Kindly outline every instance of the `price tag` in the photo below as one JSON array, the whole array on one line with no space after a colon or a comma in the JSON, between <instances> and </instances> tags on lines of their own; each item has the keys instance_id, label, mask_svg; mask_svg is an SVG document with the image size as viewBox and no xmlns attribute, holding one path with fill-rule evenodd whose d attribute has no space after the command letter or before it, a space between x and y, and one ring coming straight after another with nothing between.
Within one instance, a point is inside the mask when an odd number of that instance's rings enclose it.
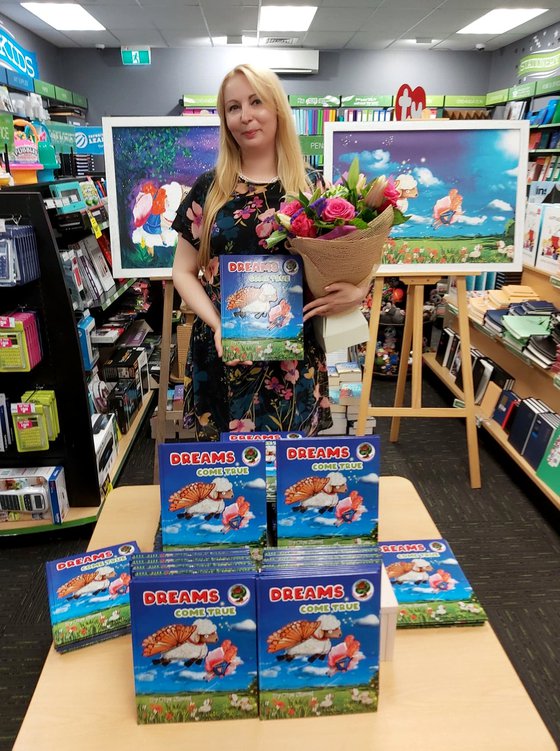
<instances>
[{"instance_id":1,"label":"price tag","mask_svg":"<svg viewBox=\"0 0 560 751\"><path fill-rule=\"evenodd\" d=\"M102 233L97 221L93 215L89 210L87 213L89 218L92 230L94 235L96 239L100 237Z\"/></svg>"}]
</instances>

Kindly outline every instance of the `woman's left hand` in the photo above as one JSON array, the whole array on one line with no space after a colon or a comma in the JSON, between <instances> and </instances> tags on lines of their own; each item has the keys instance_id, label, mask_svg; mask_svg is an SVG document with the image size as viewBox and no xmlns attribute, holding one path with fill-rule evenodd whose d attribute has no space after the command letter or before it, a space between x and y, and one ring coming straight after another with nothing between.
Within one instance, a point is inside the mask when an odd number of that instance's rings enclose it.
<instances>
[{"instance_id":1,"label":"woman's left hand","mask_svg":"<svg viewBox=\"0 0 560 751\"><path fill-rule=\"evenodd\" d=\"M347 312L357 308L366 297L369 289L369 285L358 286L344 282L339 282L328 285L325 289L326 295L310 302L304 306L303 310L304 316L303 320L305 321L317 315L326 316L334 315Z\"/></svg>"}]
</instances>

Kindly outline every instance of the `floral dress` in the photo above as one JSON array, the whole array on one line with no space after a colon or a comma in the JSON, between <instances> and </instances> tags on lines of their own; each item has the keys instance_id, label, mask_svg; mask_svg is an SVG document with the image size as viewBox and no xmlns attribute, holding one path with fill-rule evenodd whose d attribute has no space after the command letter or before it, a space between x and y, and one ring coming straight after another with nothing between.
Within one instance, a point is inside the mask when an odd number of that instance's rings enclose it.
<instances>
[{"instance_id":1,"label":"floral dress","mask_svg":"<svg viewBox=\"0 0 560 751\"><path fill-rule=\"evenodd\" d=\"M310 436L332 425L328 396L328 381L324 353L315 340L311 321L304 323L304 357L303 361L255 362L250 366L226 366L217 355L212 330L198 316L194 321L185 372L184 426L194 428L197 440L219 440L221 432L282 431L298 431ZM225 254L261 255L287 252L282 243L269 250L266 246L266 239L278 226L273 216L282 203L283 191L279 181L263 185L256 185L240 179L230 199L218 213L211 234L212 257L201 279L204 289L218 311L220 307L219 256ZM198 249L205 198L215 175L212 171L200 176L178 209L173 228Z\"/></svg>"}]
</instances>

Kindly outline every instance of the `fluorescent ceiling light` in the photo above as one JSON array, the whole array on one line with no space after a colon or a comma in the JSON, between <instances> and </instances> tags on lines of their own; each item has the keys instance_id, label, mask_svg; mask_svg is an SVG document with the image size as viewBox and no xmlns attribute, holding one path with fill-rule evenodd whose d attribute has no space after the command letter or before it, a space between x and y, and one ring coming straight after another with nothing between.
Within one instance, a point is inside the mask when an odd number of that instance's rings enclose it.
<instances>
[{"instance_id":1,"label":"fluorescent ceiling light","mask_svg":"<svg viewBox=\"0 0 560 751\"><path fill-rule=\"evenodd\" d=\"M89 13L80 5L73 3L46 3L27 2L19 4L26 9L57 30L66 31L75 31L82 30L101 31L106 28L101 24Z\"/></svg>"},{"instance_id":2,"label":"fluorescent ceiling light","mask_svg":"<svg viewBox=\"0 0 560 751\"><path fill-rule=\"evenodd\" d=\"M260 7L259 26L259 31L307 31L310 26L318 7L310 6L278 6L268 5Z\"/></svg>"},{"instance_id":3,"label":"fluorescent ceiling light","mask_svg":"<svg viewBox=\"0 0 560 751\"><path fill-rule=\"evenodd\" d=\"M498 8L489 12L457 32L460 34L483 34L487 35L504 33L546 12L549 9L533 8L524 9L520 8L511 9L505 8Z\"/></svg>"}]
</instances>

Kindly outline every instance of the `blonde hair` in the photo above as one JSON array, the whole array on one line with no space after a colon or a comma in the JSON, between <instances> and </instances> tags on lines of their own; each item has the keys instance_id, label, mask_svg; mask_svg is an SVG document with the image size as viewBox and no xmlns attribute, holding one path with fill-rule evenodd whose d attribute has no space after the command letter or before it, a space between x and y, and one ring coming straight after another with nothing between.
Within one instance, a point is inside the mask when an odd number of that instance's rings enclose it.
<instances>
[{"instance_id":1,"label":"blonde hair","mask_svg":"<svg viewBox=\"0 0 560 751\"><path fill-rule=\"evenodd\" d=\"M237 74L244 75L256 94L265 105L276 112L277 120L276 142L277 174L286 194L296 194L309 188L310 183L308 179L292 112L289 105L287 96L276 74L267 69L261 69L249 64L240 64L226 75L219 89L217 100L217 108L221 123L220 132L220 144L216 167L215 176L207 195L204 207L203 220L198 257L199 268L205 267L211 258L210 235L218 212L229 199L238 182L238 175L241 170L241 156L239 147L226 124L224 93L226 84Z\"/></svg>"}]
</instances>

